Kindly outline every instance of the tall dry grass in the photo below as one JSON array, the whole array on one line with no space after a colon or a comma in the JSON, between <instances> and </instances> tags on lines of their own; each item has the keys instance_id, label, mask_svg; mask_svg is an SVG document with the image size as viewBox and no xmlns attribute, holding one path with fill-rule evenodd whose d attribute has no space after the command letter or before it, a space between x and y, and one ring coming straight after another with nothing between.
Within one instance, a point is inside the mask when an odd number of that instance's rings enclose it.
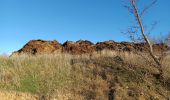
<instances>
[{"instance_id":1,"label":"tall dry grass","mask_svg":"<svg viewBox=\"0 0 170 100\"><path fill-rule=\"evenodd\" d=\"M12 90L24 92L29 92L37 95L41 98L57 98L60 100L65 100L69 99L76 100L108 100L108 94L110 90L110 86L115 87L117 91L117 95L115 98L125 97L130 99L130 98L126 92L129 91L130 87L134 87L143 92L151 92L152 89L152 96L158 92L153 92L156 86L161 91L167 91L167 93L163 93L162 95L168 95L168 87L162 88L161 83L152 83L156 81L155 80L151 73L157 73L157 69L155 68L148 62L142 57L133 53L125 52L116 52L105 50L101 52L96 52L91 55L87 54L81 55L59 54L51 55L39 55L35 56L23 55L12 57L0 57L0 88L4 90ZM168 56L163 63L165 67L164 68L166 79L170 78L170 73L169 75L170 67L169 69L170 61L170 56ZM151 61L148 56L143 54L149 61ZM145 97L149 97L150 94L148 93ZM139 99L139 95L135 95L137 99L137 96ZM160 95L160 98L163 98L163 96ZM147 90L149 86L150 90Z\"/></svg>"}]
</instances>

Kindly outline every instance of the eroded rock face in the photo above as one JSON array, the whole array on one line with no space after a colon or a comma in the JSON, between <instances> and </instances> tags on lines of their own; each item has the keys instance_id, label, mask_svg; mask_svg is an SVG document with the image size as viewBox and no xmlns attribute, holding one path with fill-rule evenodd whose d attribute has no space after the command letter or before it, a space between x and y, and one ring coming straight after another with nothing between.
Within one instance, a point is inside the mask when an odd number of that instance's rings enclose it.
<instances>
[{"instance_id":1,"label":"eroded rock face","mask_svg":"<svg viewBox=\"0 0 170 100\"><path fill-rule=\"evenodd\" d=\"M23 48L18 51L18 53L22 53L33 54L47 54L61 52L62 50L62 45L56 41L51 41L37 40L32 40L28 42Z\"/></svg>"},{"instance_id":2,"label":"eroded rock face","mask_svg":"<svg viewBox=\"0 0 170 100\"><path fill-rule=\"evenodd\" d=\"M112 50L116 50L117 49L117 45L116 42L109 40L111 41L99 42L95 45L96 51L100 51L106 49Z\"/></svg>"},{"instance_id":3,"label":"eroded rock face","mask_svg":"<svg viewBox=\"0 0 170 100\"><path fill-rule=\"evenodd\" d=\"M31 40L21 49L13 53L12 55L27 54L34 54L32 55L41 54L50 54L62 52L67 53L74 54L78 54L91 53L96 51L100 51L105 49L117 51L124 51L131 52L136 51L145 52L147 47L145 43L139 43L121 42L117 42L111 41L99 42L95 44L92 43L92 42L85 40L80 40L75 42L69 41L64 42L66 43L60 44L60 43L56 41L52 41L36 40ZM155 51L157 51L168 50L168 46L164 44L154 44L153 47Z\"/></svg>"},{"instance_id":4,"label":"eroded rock face","mask_svg":"<svg viewBox=\"0 0 170 100\"><path fill-rule=\"evenodd\" d=\"M124 42L119 42L121 43L116 42L109 40L111 41L99 42L96 44L96 51L104 50L105 49L119 51L129 51L129 52L134 50L135 48L134 49L135 45L134 43Z\"/></svg>"},{"instance_id":5,"label":"eroded rock face","mask_svg":"<svg viewBox=\"0 0 170 100\"><path fill-rule=\"evenodd\" d=\"M91 53L95 51L95 46L92 42L85 40L79 40L81 41L74 42L70 41L66 41L63 45L63 52L65 52L73 54L80 54L87 53Z\"/></svg>"}]
</instances>

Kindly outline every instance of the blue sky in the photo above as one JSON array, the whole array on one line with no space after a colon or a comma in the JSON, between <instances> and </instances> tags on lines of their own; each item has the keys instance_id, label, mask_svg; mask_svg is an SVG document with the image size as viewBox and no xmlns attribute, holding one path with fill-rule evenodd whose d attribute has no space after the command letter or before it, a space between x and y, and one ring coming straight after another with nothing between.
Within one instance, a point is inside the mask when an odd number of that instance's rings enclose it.
<instances>
[{"instance_id":1,"label":"blue sky","mask_svg":"<svg viewBox=\"0 0 170 100\"><path fill-rule=\"evenodd\" d=\"M134 21L133 17L129 13L123 6L122 0L0 0L0 53L9 53L19 49L26 43L30 40L34 39L57 40L62 43L67 40L75 41L81 39L85 40L89 40L95 43L95 42L109 40L122 41L126 41L129 39L125 35L120 32L126 29ZM170 12L169 14L170 6L170 0L158 0L157 4L153 6L144 18L147 23L145 24L149 24L156 20L158 23L157 27L152 32L154 37L161 32L166 35L170 30ZM148 3L148 0L142 0L141 5Z\"/></svg>"}]
</instances>

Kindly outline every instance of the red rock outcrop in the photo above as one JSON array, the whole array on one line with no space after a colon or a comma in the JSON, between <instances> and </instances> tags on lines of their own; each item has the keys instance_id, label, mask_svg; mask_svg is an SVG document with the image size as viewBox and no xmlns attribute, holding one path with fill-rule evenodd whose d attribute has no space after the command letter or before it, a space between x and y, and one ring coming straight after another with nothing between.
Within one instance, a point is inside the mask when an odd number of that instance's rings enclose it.
<instances>
[{"instance_id":1,"label":"red rock outcrop","mask_svg":"<svg viewBox=\"0 0 170 100\"><path fill-rule=\"evenodd\" d=\"M96 43L95 47L96 49L96 51L100 51L106 49L113 50L117 50L118 49L117 44L116 42L109 40L111 41L100 42Z\"/></svg>"},{"instance_id":2,"label":"red rock outcrop","mask_svg":"<svg viewBox=\"0 0 170 100\"><path fill-rule=\"evenodd\" d=\"M134 49L135 45L134 43L124 42L120 42L120 43L112 41L111 39L110 41L100 42L97 43L95 47L96 47L96 51L104 50L105 49L119 51L133 51L135 48Z\"/></svg>"},{"instance_id":3,"label":"red rock outcrop","mask_svg":"<svg viewBox=\"0 0 170 100\"><path fill-rule=\"evenodd\" d=\"M18 53L22 53L33 54L47 54L52 53L61 52L63 47L62 46L61 44L56 41L51 41L37 40L32 40L28 42L23 48L18 51Z\"/></svg>"},{"instance_id":4,"label":"red rock outcrop","mask_svg":"<svg viewBox=\"0 0 170 100\"><path fill-rule=\"evenodd\" d=\"M52 41L36 40L31 40L21 49L16 52L12 53L15 54L23 54L21 53L28 54L34 54L32 55L41 54L49 54L61 52L73 54L78 54L91 53L95 51L100 51L105 49L117 51L126 51L131 52L136 51L145 52L146 50L147 45L144 43L139 43L121 42L117 42L111 41L99 42L95 44L92 43L92 42L85 40L80 40L76 42L68 41L67 40L64 44L60 44L60 43L56 41ZM164 44L154 44L153 47L155 51L164 51L168 49L168 46Z\"/></svg>"},{"instance_id":5,"label":"red rock outcrop","mask_svg":"<svg viewBox=\"0 0 170 100\"><path fill-rule=\"evenodd\" d=\"M83 40L79 40L81 41L74 42L70 41L66 41L63 45L63 52L65 52L73 54L80 54L87 53L91 53L95 51L95 46L92 42L85 40L86 41Z\"/></svg>"}]
</instances>

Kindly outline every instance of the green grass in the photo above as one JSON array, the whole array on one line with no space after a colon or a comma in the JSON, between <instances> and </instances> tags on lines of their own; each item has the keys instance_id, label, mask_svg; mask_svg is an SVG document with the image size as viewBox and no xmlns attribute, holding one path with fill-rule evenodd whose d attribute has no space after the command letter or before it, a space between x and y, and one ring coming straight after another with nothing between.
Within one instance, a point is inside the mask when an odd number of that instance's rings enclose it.
<instances>
[{"instance_id":1,"label":"green grass","mask_svg":"<svg viewBox=\"0 0 170 100\"><path fill-rule=\"evenodd\" d=\"M37 80L39 79L36 79L30 76L23 76L25 77L21 78L20 83L20 88L19 86L18 91L27 92L35 93L39 91L37 91L39 88L39 84Z\"/></svg>"}]
</instances>

